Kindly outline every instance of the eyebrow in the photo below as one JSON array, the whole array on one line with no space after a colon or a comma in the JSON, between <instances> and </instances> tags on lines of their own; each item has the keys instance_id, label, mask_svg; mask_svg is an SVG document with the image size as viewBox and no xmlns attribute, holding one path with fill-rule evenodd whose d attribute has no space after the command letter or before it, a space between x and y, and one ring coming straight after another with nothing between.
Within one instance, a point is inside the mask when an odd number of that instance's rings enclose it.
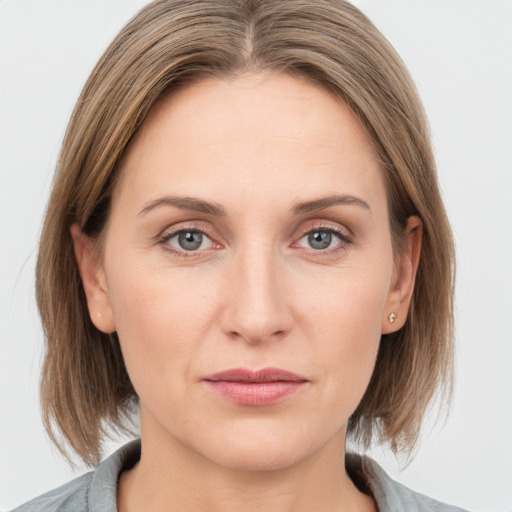
<instances>
[{"instance_id":1,"label":"eyebrow","mask_svg":"<svg viewBox=\"0 0 512 512\"><path fill-rule=\"evenodd\" d=\"M156 208L163 205L172 206L184 210L193 211L216 216L227 216L226 210L221 205L203 200L198 198L183 196L165 196L146 203L138 215L143 215ZM290 210L291 214L298 215L318 211L336 205L355 205L371 211L369 204L365 201L354 196L348 195L332 195L304 202L296 203Z\"/></svg>"},{"instance_id":2,"label":"eyebrow","mask_svg":"<svg viewBox=\"0 0 512 512\"><path fill-rule=\"evenodd\" d=\"M198 198L179 196L166 196L158 199L152 200L145 204L143 208L138 215L143 215L156 208L163 205L173 206L183 210L186 210L198 212L216 216L226 216L226 212L222 206L216 203L212 203Z\"/></svg>"},{"instance_id":3,"label":"eyebrow","mask_svg":"<svg viewBox=\"0 0 512 512\"><path fill-rule=\"evenodd\" d=\"M319 211L335 205L355 205L371 211L369 204L365 201L357 197L350 195L332 195L330 196L324 197L309 201L297 203L292 207L291 212L296 215Z\"/></svg>"}]
</instances>

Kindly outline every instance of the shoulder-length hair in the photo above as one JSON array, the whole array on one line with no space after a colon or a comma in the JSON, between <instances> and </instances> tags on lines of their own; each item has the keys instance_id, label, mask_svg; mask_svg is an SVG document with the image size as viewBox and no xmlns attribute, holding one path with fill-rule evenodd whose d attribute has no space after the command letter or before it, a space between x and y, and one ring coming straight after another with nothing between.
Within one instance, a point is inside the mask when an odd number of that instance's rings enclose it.
<instances>
[{"instance_id":1,"label":"shoulder-length hair","mask_svg":"<svg viewBox=\"0 0 512 512\"><path fill-rule=\"evenodd\" d=\"M46 430L62 452L68 453L58 435L59 430L71 448L90 466L100 460L102 440L110 428L123 429L137 398L125 368L117 337L99 332L91 322L73 250L70 227L75 222L92 239L100 238L109 214L111 198L123 152L157 100L174 89L205 77L225 77L252 71L283 73L311 80L344 101L358 117L375 146L386 177L391 232L395 254L399 254L404 227L410 215L419 215L423 224L423 243L413 298L405 327L382 338L374 373L362 401L349 420L348 434L366 446L375 441L391 444L392 449L410 452L416 443L424 413L438 390L452 390L454 253L450 228L440 195L427 123L416 89L402 61L384 37L360 11L344 0L158 0L146 6L125 26L104 53L86 83L76 105L64 139L42 231L36 273L36 294L46 340L46 351L41 383L42 409Z\"/></svg>"}]
</instances>

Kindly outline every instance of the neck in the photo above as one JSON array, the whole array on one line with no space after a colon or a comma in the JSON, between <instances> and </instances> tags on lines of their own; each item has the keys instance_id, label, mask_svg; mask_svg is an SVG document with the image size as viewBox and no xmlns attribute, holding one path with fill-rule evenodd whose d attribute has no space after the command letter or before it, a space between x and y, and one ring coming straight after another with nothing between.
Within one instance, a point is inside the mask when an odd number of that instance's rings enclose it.
<instances>
[{"instance_id":1,"label":"neck","mask_svg":"<svg viewBox=\"0 0 512 512\"><path fill-rule=\"evenodd\" d=\"M121 474L118 491L118 511L125 512L140 510L179 510L183 512L230 512L240 510L247 512L264 510L268 512L298 512L320 510L325 512L374 511L373 500L359 491L345 472L345 433L341 432L334 437L320 450L308 457L285 467L259 470L224 466L206 458L184 445L166 432L151 429L151 436L141 417L141 460L135 467Z\"/></svg>"}]
</instances>

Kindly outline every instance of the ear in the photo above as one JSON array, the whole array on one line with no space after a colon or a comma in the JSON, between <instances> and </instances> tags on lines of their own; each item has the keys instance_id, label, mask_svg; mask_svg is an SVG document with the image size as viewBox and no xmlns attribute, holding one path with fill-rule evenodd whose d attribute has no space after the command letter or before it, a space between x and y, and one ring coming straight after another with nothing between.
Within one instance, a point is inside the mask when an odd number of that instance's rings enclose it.
<instances>
[{"instance_id":1,"label":"ear","mask_svg":"<svg viewBox=\"0 0 512 512\"><path fill-rule=\"evenodd\" d=\"M71 226L70 230L73 241L75 254L87 301L89 313L92 323L101 331L105 333L111 333L116 330L104 273L101 263L98 256L94 251L94 242L80 230L79 226L76 223Z\"/></svg>"},{"instance_id":2,"label":"ear","mask_svg":"<svg viewBox=\"0 0 512 512\"><path fill-rule=\"evenodd\" d=\"M398 266L395 271L386 306L382 320L382 334L386 334L394 332L400 329L405 324L414 288L415 279L420 257L423 228L421 220L416 216L411 216L408 220L404 235L403 249L398 261Z\"/></svg>"}]
</instances>

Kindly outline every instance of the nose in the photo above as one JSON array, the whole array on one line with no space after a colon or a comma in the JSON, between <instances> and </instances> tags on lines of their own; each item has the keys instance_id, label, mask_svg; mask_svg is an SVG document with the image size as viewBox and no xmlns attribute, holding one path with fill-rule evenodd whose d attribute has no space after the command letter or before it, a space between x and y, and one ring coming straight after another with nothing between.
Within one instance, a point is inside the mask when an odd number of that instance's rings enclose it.
<instances>
[{"instance_id":1,"label":"nose","mask_svg":"<svg viewBox=\"0 0 512 512\"><path fill-rule=\"evenodd\" d=\"M288 334L292 326L292 316L290 308L290 297L287 290L285 271L277 255L273 254L270 247L263 249L259 246L242 252L234 260L229 272L224 289L226 300L224 310L221 317L222 328L231 338L240 339L251 344L257 344L272 340L282 339Z\"/></svg>"}]
</instances>

